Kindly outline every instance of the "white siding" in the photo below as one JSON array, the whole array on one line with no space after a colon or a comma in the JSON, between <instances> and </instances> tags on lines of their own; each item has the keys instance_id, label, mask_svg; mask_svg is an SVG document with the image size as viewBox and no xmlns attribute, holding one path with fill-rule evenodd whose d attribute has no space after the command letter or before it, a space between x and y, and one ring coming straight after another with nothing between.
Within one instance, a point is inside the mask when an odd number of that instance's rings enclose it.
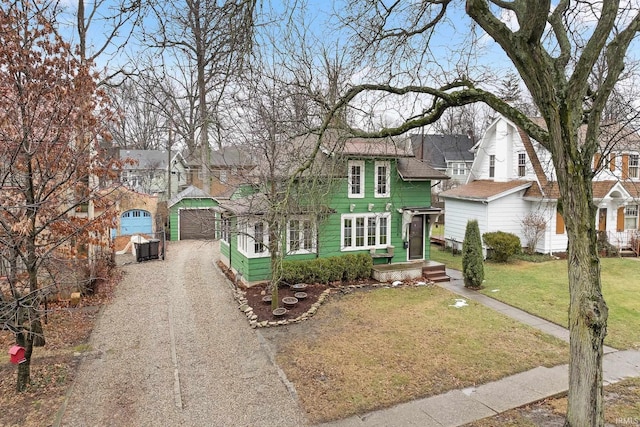
<instances>
[{"instance_id":1,"label":"white siding","mask_svg":"<svg viewBox=\"0 0 640 427\"><path fill-rule=\"evenodd\" d=\"M451 241L460 243L463 242L468 220L477 219L481 233L487 228L487 212L486 205L480 202L452 199L445 200L445 222L444 237L447 241Z\"/></svg>"},{"instance_id":2,"label":"white siding","mask_svg":"<svg viewBox=\"0 0 640 427\"><path fill-rule=\"evenodd\" d=\"M557 206L555 202L551 202L547 203L541 203L532 205L531 212L536 212L542 214L547 221L547 226L543 238L541 238L536 247L536 252L547 254L551 254L559 252L566 252L568 240L566 233L556 234L556 218Z\"/></svg>"},{"instance_id":3,"label":"white siding","mask_svg":"<svg viewBox=\"0 0 640 427\"><path fill-rule=\"evenodd\" d=\"M488 222L486 230L481 229L481 233L499 231L516 234L524 245L523 236L521 223L529 210L530 203L522 199L524 191L520 191L490 202L488 204Z\"/></svg>"}]
</instances>

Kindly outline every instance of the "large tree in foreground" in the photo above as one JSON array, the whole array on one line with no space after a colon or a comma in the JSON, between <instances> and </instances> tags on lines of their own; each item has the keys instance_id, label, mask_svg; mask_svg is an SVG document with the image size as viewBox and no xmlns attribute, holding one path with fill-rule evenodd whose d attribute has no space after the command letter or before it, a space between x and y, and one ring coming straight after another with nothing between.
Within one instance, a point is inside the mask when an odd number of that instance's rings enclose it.
<instances>
[{"instance_id":1,"label":"large tree in foreground","mask_svg":"<svg viewBox=\"0 0 640 427\"><path fill-rule=\"evenodd\" d=\"M601 292L600 266L596 243L595 212L592 189L593 157L597 150L602 115L610 95L621 77L628 49L640 27L637 1L606 0L595 2L563 0L467 0L465 11L455 9L459 3L452 0L426 0L419 2L392 2L381 0L363 0L352 3L342 21L354 29L354 37L359 38L362 57L375 63L370 70L381 71L378 78L369 76L372 81L353 87L336 107L357 103L359 98L376 93L384 95L430 97L423 109L397 127L369 133L355 132L362 135L379 136L399 134L434 122L450 107L482 101L511 120L551 152L560 192L559 208L564 215L568 239L568 268L570 299L569 320L571 343L568 404L566 426L604 426L602 375L603 342L606 332L608 309ZM430 47L429 42L451 36L447 25L454 20L470 19L471 29L479 27L500 46L517 71L544 120L545 126L537 126L522 110L512 107L498 96L498 92L486 85L486 75L475 74L470 65L483 59L473 58L475 51L486 47L487 40L484 34L471 34L466 41L452 49L450 58L461 59L445 74L432 52L447 48L441 45ZM596 86L590 76L595 66L601 58L606 65ZM581 127L587 129L583 137L578 135ZM457 30L466 25L458 21ZM493 58L493 65L501 60Z\"/></svg>"},{"instance_id":2,"label":"large tree in foreground","mask_svg":"<svg viewBox=\"0 0 640 427\"><path fill-rule=\"evenodd\" d=\"M103 179L115 178L117 171L100 153L94 141L101 136L104 124L110 120L103 96L96 88L96 76L72 54L71 47L57 36L46 12L26 0L22 2L2 1L0 5L0 138L0 262L8 265L7 288L0 288L0 328L12 331L16 337L16 342L26 350L26 360L18 366L17 389L23 391L30 382L30 366L33 346L44 345L41 304L49 288L60 286L60 266L75 254L77 246L106 243L101 237L112 227L113 213L105 199L101 205L104 213L92 219L75 212L86 210L88 202L100 198L99 189L91 184L90 175Z\"/></svg>"}]
</instances>

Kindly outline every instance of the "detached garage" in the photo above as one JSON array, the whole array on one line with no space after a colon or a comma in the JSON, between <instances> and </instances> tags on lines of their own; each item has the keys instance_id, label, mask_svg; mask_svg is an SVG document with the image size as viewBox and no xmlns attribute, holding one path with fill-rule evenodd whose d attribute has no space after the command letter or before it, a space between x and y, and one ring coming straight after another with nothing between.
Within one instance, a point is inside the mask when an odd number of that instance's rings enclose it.
<instances>
[{"instance_id":1,"label":"detached garage","mask_svg":"<svg viewBox=\"0 0 640 427\"><path fill-rule=\"evenodd\" d=\"M168 205L170 212L170 240L185 240L189 239L206 240L211 240L216 238L217 224L217 214L213 208L218 206L218 202L203 190L190 186L178 194L170 200Z\"/></svg>"}]
</instances>

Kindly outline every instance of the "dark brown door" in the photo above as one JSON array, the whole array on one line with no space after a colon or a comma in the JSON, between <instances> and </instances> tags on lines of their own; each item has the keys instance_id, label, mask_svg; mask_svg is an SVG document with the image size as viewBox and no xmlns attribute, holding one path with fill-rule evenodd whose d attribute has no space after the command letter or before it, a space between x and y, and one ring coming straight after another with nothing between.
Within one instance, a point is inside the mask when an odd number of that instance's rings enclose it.
<instances>
[{"instance_id":1,"label":"dark brown door","mask_svg":"<svg viewBox=\"0 0 640 427\"><path fill-rule=\"evenodd\" d=\"M412 217L412 221L410 225L409 240L409 260L415 260L424 258L424 215L417 215Z\"/></svg>"}]
</instances>

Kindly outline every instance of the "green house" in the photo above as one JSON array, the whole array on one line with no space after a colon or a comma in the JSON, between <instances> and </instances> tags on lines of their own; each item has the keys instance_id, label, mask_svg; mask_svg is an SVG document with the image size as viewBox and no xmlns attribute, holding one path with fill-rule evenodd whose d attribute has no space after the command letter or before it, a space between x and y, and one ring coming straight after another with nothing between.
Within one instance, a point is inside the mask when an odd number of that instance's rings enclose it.
<instances>
[{"instance_id":1,"label":"green house","mask_svg":"<svg viewBox=\"0 0 640 427\"><path fill-rule=\"evenodd\" d=\"M335 256L362 252L372 255L374 267L380 264L415 264L429 259L430 228L442 210L431 206L431 193L432 181L445 180L447 176L415 158L407 140L348 138L330 149L325 142L320 148L316 162L337 165L329 169L324 168L325 182L332 182L325 190L322 204L308 210L304 201L296 209L285 214L279 214L281 231L281 246L285 260L293 260ZM268 193L258 191L253 195L220 204L222 226L220 245L221 259L246 285L269 280L271 275L269 245L268 219L274 208ZM304 189L298 199L313 200L314 194ZM290 164L283 169L292 169Z\"/></svg>"},{"instance_id":2,"label":"green house","mask_svg":"<svg viewBox=\"0 0 640 427\"><path fill-rule=\"evenodd\" d=\"M209 239L214 240L217 236L217 225L219 222L219 214L213 209L219 204L216 200L203 190L193 186L189 186L171 199L168 203L170 231L170 240L174 241L178 240L197 239Z\"/></svg>"}]
</instances>

